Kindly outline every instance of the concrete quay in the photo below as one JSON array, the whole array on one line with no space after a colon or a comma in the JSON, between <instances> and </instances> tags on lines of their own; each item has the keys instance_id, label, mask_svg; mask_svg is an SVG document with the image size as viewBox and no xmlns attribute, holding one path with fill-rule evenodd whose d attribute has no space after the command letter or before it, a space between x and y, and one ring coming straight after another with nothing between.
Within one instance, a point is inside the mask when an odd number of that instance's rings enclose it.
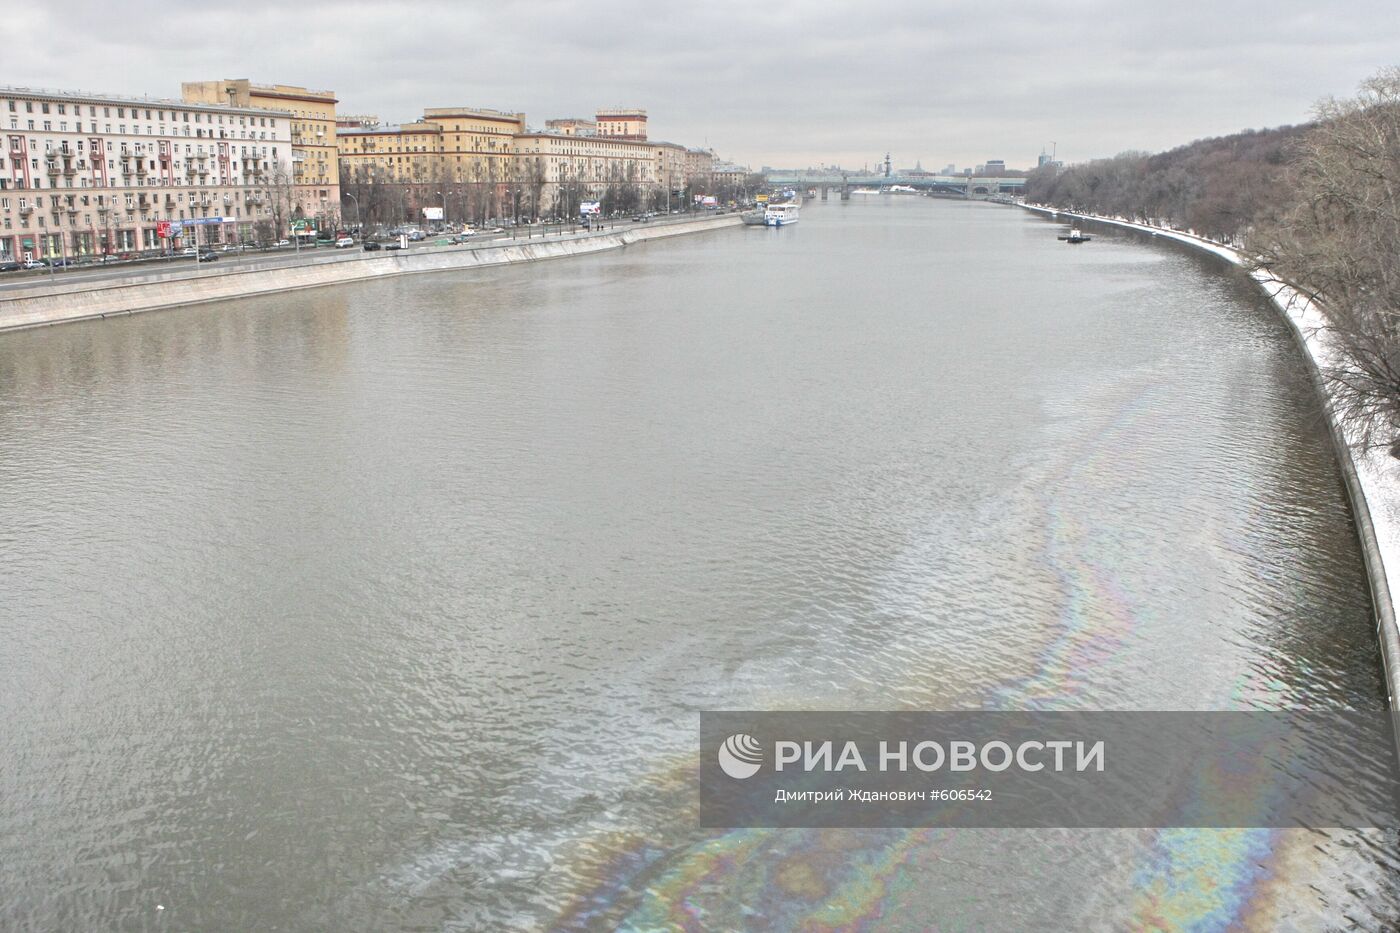
<instances>
[{"instance_id":1,"label":"concrete quay","mask_svg":"<svg viewBox=\"0 0 1400 933\"><path fill-rule=\"evenodd\" d=\"M179 271L139 274L94 284L36 282L32 288L10 289L0 295L0 332L159 310L189 305L374 279L386 276L470 269L596 253L660 238L741 226L739 214L726 214L714 217L673 220L629 228L589 233L567 233L559 236L402 251L364 252L360 250L315 254L304 263L267 268L219 269L213 264L196 269L191 263Z\"/></svg>"}]
</instances>

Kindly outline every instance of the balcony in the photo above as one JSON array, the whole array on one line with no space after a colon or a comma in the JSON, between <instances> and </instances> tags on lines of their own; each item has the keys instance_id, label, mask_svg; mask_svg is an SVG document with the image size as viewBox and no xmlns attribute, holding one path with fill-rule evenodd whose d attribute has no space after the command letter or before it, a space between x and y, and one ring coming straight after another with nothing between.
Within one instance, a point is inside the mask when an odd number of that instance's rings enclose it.
<instances>
[{"instance_id":1,"label":"balcony","mask_svg":"<svg viewBox=\"0 0 1400 933\"><path fill-rule=\"evenodd\" d=\"M26 217L33 214L34 208L31 204L19 207L18 211L21 217Z\"/></svg>"},{"instance_id":2,"label":"balcony","mask_svg":"<svg viewBox=\"0 0 1400 933\"><path fill-rule=\"evenodd\" d=\"M70 164L66 163L65 164L62 170L63 174L70 177L76 174L76 168Z\"/></svg>"},{"instance_id":3,"label":"balcony","mask_svg":"<svg viewBox=\"0 0 1400 933\"><path fill-rule=\"evenodd\" d=\"M138 162L135 169L135 174L139 177L143 177L147 175L148 171L144 162Z\"/></svg>"}]
</instances>

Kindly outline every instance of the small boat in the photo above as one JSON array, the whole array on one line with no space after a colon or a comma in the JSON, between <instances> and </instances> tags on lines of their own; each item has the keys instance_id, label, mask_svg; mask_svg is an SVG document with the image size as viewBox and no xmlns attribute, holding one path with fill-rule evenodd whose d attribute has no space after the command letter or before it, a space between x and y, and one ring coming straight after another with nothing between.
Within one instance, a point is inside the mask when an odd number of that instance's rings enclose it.
<instances>
[{"instance_id":1,"label":"small boat","mask_svg":"<svg viewBox=\"0 0 1400 933\"><path fill-rule=\"evenodd\" d=\"M741 220L744 225L755 225L760 226L765 225L764 210L745 211L741 216Z\"/></svg>"},{"instance_id":2,"label":"small boat","mask_svg":"<svg viewBox=\"0 0 1400 933\"><path fill-rule=\"evenodd\" d=\"M863 188L856 188L851 190L850 194L855 195L877 195L880 193L877 189Z\"/></svg>"},{"instance_id":3,"label":"small boat","mask_svg":"<svg viewBox=\"0 0 1400 933\"><path fill-rule=\"evenodd\" d=\"M766 225L774 227L793 224L797 222L799 218L800 201L795 200L781 203L769 204L764 213L764 221Z\"/></svg>"},{"instance_id":4,"label":"small boat","mask_svg":"<svg viewBox=\"0 0 1400 933\"><path fill-rule=\"evenodd\" d=\"M1062 234L1057 237L1058 240L1075 244L1087 242L1093 238L1089 235L1085 234L1077 227L1072 227L1068 234Z\"/></svg>"}]
</instances>

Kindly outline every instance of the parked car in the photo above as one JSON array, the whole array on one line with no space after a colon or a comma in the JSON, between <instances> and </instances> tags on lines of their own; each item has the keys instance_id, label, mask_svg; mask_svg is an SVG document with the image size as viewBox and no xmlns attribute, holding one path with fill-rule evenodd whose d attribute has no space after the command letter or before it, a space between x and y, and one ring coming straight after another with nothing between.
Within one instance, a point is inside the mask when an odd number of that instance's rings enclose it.
<instances>
[{"instance_id":1,"label":"parked car","mask_svg":"<svg viewBox=\"0 0 1400 933\"><path fill-rule=\"evenodd\" d=\"M286 239L279 239L273 246L280 247L285 247L291 245L290 241Z\"/></svg>"},{"instance_id":2,"label":"parked car","mask_svg":"<svg viewBox=\"0 0 1400 933\"><path fill-rule=\"evenodd\" d=\"M395 240L388 243L383 247L387 250L400 250L405 248L400 241Z\"/></svg>"},{"instance_id":3,"label":"parked car","mask_svg":"<svg viewBox=\"0 0 1400 933\"><path fill-rule=\"evenodd\" d=\"M469 241L471 234L465 232L452 236L450 242L453 244L463 244Z\"/></svg>"},{"instance_id":4,"label":"parked car","mask_svg":"<svg viewBox=\"0 0 1400 933\"><path fill-rule=\"evenodd\" d=\"M23 267L19 262L7 261L0 261L0 273L19 271L23 269Z\"/></svg>"},{"instance_id":5,"label":"parked car","mask_svg":"<svg viewBox=\"0 0 1400 933\"><path fill-rule=\"evenodd\" d=\"M193 247L186 247L181 249L177 255L184 258L194 258L197 254L197 250Z\"/></svg>"},{"instance_id":6,"label":"parked car","mask_svg":"<svg viewBox=\"0 0 1400 933\"><path fill-rule=\"evenodd\" d=\"M46 268L46 263L41 260L35 259L27 259L22 262L23 269L30 270L41 269Z\"/></svg>"},{"instance_id":7,"label":"parked car","mask_svg":"<svg viewBox=\"0 0 1400 933\"><path fill-rule=\"evenodd\" d=\"M218 252L210 248L206 248L199 251L198 257L201 262L209 262L218 260Z\"/></svg>"},{"instance_id":8,"label":"parked car","mask_svg":"<svg viewBox=\"0 0 1400 933\"><path fill-rule=\"evenodd\" d=\"M420 230L413 230L408 235L409 240L416 242L426 239L427 234Z\"/></svg>"},{"instance_id":9,"label":"parked car","mask_svg":"<svg viewBox=\"0 0 1400 933\"><path fill-rule=\"evenodd\" d=\"M382 249L382 245L380 243L373 241L367 241L363 243L363 251L378 251Z\"/></svg>"},{"instance_id":10,"label":"parked car","mask_svg":"<svg viewBox=\"0 0 1400 933\"><path fill-rule=\"evenodd\" d=\"M67 268L76 264L76 260L64 258L56 258L48 261L49 265L54 268Z\"/></svg>"},{"instance_id":11,"label":"parked car","mask_svg":"<svg viewBox=\"0 0 1400 933\"><path fill-rule=\"evenodd\" d=\"M334 246L338 249L353 247L354 241L352 237L347 236L336 239Z\"/></svg>"}]
</instances>

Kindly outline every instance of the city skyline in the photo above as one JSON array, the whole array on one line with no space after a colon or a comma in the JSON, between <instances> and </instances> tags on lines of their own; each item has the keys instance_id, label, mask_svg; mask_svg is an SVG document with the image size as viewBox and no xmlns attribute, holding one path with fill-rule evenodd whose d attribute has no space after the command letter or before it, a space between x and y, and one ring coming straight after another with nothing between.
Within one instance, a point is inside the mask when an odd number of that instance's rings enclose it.
<instances>
[{"instance_id":1,"label":"city skyline","mask_svg":"<svg viewBox=\"0 0 1400 933\"><path fill-rule=\"evenodd\" d=\"M87 1L5 25L7 80L15 84L119 94L168 96L184 75L264 78L335 91L341 112L374 114L387 124L413 120L424 107L466 105L524 112L531 127L553 118L587 116L599 105L647 108L654 138L710 147L741 164L797 167L824 163L860 167L889 150L897 167L969 166L1001 158L1012 168L1032 167L1041 149L1057 144L1059 159L1074 162L1131 149L1161 150L1206 136L1305 121L1318 97L1350 94L1360 80L1400 51L1400 27L1381 3L1349 3L1347 16L1298 2L1220 9L1191 1L1167 10L1113 11L1098 3L1063 4L1046 13L891 2L874 12L848 3L744 5L722 2L688 10L679 22L648 5L623 0L580 7L547 3L526 19L506 8L424 2L410 19L389 6L251 3L232 9L184 9L135 3L115 22ZM153 21L167 34L197 39L168 45L150 36ZM64 36L65 56L53 55L54 35Z\"/></svg>"}]
</instances>

